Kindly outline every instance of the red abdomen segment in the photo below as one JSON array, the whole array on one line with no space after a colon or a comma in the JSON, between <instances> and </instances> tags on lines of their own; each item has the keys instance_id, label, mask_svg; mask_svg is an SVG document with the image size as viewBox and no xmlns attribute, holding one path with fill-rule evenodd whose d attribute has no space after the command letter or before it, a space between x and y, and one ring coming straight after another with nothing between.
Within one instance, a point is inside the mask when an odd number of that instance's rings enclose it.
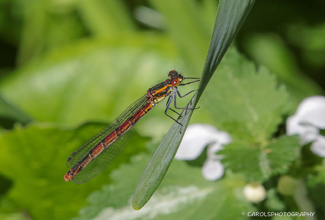
<instances>
[{"instance_id":1,"label":"red abdomen segment","mask_svg":"<svg viewBox=\"0 0 325 220\"><path fill-rule=\"evenodd\" d=\"M66 173L64 177L65 181L70 181L74 179L76 175L82 171L85 167L105 150L108 150L112 144L118 140L121 137L141 119L153 106L151 103L147 103L147 104L143 106L130 117L126 120L114 130L107 136L96 145L93 149L89 151L88 155L83 158L78 164L73 167Z\"/></svg>"}]
</instances>

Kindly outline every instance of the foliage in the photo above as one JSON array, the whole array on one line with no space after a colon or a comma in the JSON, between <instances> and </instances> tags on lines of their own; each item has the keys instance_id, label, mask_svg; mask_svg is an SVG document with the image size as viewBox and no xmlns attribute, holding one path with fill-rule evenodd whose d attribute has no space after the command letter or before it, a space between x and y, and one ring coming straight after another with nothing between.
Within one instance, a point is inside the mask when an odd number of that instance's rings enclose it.
<instances>
[{"instance_id":1,"label":"foliage","mask_svg":"<svg viewBox=\"0 0 325 220\"><path fill-rule=\"evenodd\" d=\"M283 128L287 115L293 113L301 100L309 95L324 94L324 81L319 74L325 69L324 49L325 41L321 36L324 31L324 24L317 20L309 21L311 12L293 14L299 4L282 3L270 1L257 1L237 39L236 45L232 45L219 65L220 61L233 39L229 36L223 39L224 33L231 33L226 22L216 28L210 48L209 41L217 11L222 21L236 20L236 16L227 16L216 0L189 1L155 0L132 2L97 0L90 1L50 0L15 1L1 0L0 5L0 219L200 219L248 219L243 213L258 211L302 211L316 210L317 219L324 219L325 168L323 159L312 154L307 146L301 148L298 138L286 136ZM67 169L65 163L71 153L153 85L165 79L169 70L174 68L187 76L200 77L208 50L209 54L201 86L199 108L193 112L192 122L207 123L230 133L233 142L220 151L227 173L221 180L210 182L203 179L200 168L181 161L173 162L154 195L140 211L133 210L130 204L142 173L162 138L172 124L163 113L165 105L159 105L137 124L135 133L126 149L108 169L93 180L82 185L63 182L63 176ZM253 204L245 200L241 189L250 181L261 182L268 192L266 200L257 204ZM288 176L296 182L300 195L287 195L278 190L278 182ZM276 11L289 27L274 31L276 15L268 16L268 11ZM179 128L174 125L167 135L175 134L176 139L164 138L176 147L182 136L178 134ZM160 12L149 16L142 10L146 6ZM183 94L192 89L196 89L195 84L180 89ZM237 48L246 53L255 63L238 53ZM239 31L239 25L232 29L232 37ZM160 149L158 156L163 159L165 149ZM185 106L189 100L180 100L179 106ZM288 12L295 20L285 20ZM190 114L181 119L189 121ZM258 32L260 26L267 30ZM170 159L174 152L168 151ZM300 18L307 22L298 22ZM211 77L218 65L216 73Z\"/></svg>"},{"instance_id":2,"label":"foliage","mask_svg":"<svg viewBox=\"0 0 325 220\"><path fill-rule=\"evenodd\" d=\"M145 206L139 211L134 211L127 201L134 192L136 185L136 181L125 181L125 176L138 179L142 171L150 159L148 155L141 154L132 158L131 165L124 165L111 175L117 184L105 187L99 192L93 193L90 197L90 206L85 208L80 211L80 216L73 220L84 219L91 219L95 217L98 219L145 219L149 218L160 219L196 219L200 216L205 216L212 219L218 218L221 219L241 219L241 212L252 209L251 205L246 201L242 195L233 196L235 192L244 186L246 179L239 175L231 175L216 183L204 180L198 167L191 167L180 161L175 161L171 166L164 180L158 190ZM149 150L154 152L154 145L150 145ZM234 210L231 212L224 212L229 209ZM179 174L184 172L184 176Z\"/></svg>"}]
</instances>

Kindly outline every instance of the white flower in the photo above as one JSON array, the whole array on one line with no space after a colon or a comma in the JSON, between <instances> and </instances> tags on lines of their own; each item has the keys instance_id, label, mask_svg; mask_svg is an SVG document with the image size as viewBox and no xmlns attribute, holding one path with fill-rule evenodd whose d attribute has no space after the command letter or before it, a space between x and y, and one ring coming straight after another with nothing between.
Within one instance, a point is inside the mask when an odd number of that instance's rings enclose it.
<instances>
[{"instance_id":1,"label":"white flower","mask_svg":"<svg viewBox=\"0 0 325 220\"><path fill-rule=\"evenodd\" d=\"M202 173L205 179L212 181L216 180L222 177L224 172L224 167L219 160L223 158L219 155L216 155L216 152L222 149L222 146L227 144L231 142L231 136L226 132L219 131L214 127L210 125L202 124L194 124L187 127L184 137L176 154L175 158L179 160L193 160L197 158L202 152L206 146L208 146L207 153L207 159L204 164L202 169Z\"/></svg>"},{"instance_id":2,"label":"white flower","mask_svg":"<svg viewBox=\"0 0 325 220\"><path fill-rule=\"evenodd\" d=\"M305 99L300 103L297 110L295 114L287 119L287 135L291 135L298 134L301 140L301 144L306 144L312 142L311 149L314 153L322 157L325 157L325 137L320 134L320 129L325 129L325 96L314 96Z\"/></svg>"},{"instance_id":3,"label":"white flower","mask_svg":"<svg viewBox=\"0 0 325 220\"><path fill-rule=\"evenodd\" d=\"M243 192L246 199L251 202L256 203L260 202L264 200L266 196L266 192L264 186L259 183L249 183L244 187Z\"/></svg>"}]
</instances>

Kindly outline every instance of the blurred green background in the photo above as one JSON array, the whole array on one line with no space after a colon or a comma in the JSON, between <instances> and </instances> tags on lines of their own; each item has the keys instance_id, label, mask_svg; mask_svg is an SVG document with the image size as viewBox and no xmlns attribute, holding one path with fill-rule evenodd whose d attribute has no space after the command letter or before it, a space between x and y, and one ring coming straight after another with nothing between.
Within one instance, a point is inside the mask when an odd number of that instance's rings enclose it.
<instances>
[{"instance_id":1,"label":"blurred green background","mask_svg":"<svg viewBox=\"0 0 325 220\"><path fill-rule=\"evenodd\" d=\"M147 89L164 80L169 70L175 69L186 76L199 77L203 69L219 1L211 0L172 1L144 0L0 0L0 219L70 219L77 216L80 209L90 203L119 207L127 201L135 186L124 186L128 193L119 188L117 192L106 186L111 201L106 204L107 197L101 199L98 192L87 198L91 193L102 189L102 185L114 182L137 183L146 164L134 172L128 171L127 179L122 171L116 171L115 178L108 175L123 163L135 163L132 155L150 151L152 143L159 142L173 122L164 115L164 104L159 105L137 125L136 133L123 154L107 171L88 183L78 186L72 183L64 183L63 176L68 170L64 163L73 151L107 123L119 115L126 107L145 93ZM325 95L325 2L320 0L309 1L305 0L262 0L255 3L236 39L226 60L230 61L239 57L236 48L243 56L239 60L252 61L256 67L262 65L278 78L269 80L286 86L286 90L290 96L284 111L279 112L275 125L260 141L270 138L272 132L284 133L282 129L277 130L277 123L292 113L303 98L314 95ZM220 69L207 89L199 104L201 108L193 114L192 123L206 123L218 125L222 111L216 110L224 98L216 95L224 84ZM317 197L313 191L316 207L325 208L321 203L323 197ZM83 218L93 211L87 208L79 213ZM181 89L182 94L197 87L191 85ZM179 106L184 106L188 100L179 100ZM228 130L227 124L217 128ZM263 204L254 208L264 210ZM325 216L322 210L318 216ZM242 183L235 178L233 182ZM321 192L325 191L322 184ZM246 136L247 141L253 141Z\"/></svg>"}]
</instances>

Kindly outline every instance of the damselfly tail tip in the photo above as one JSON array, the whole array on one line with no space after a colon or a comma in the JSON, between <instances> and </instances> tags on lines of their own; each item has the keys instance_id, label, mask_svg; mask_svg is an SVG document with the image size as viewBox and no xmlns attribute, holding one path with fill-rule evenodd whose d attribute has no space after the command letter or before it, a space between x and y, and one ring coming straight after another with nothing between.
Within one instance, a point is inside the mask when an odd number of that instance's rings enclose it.
<instances>
[{"instance_id":1,"label":"damselfly tail tip","mask_svg":"<svg viewBox=\"0 0 325 220\"><path fill-rule=\"evenodd\" d=\"M73 176L70 171L69 171L65 174L64 179L66 182L71 181L73 180Z\"/></svg>"}]
</instances>

